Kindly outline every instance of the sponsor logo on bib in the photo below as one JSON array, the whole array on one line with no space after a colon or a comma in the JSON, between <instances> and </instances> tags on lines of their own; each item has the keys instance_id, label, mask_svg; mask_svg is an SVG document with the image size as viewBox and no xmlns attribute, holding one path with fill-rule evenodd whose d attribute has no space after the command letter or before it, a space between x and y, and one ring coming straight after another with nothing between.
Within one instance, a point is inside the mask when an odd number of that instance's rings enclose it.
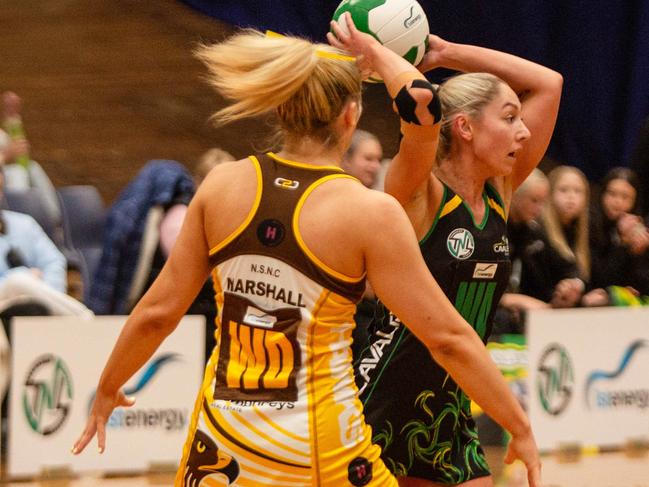
<instances>
[{"instance_id":1,"label":"sponsor logo on bib","mask_svg":"<svg viewBox=\"0 0 649 487\"><path fill-rule=\"evenodd\" d=\"M493 251L496 253L502 253L508 256L509 254L509 246L508 237L504 235L503 234L500 241L493 244Z\"/></svg>"},{"instance_id":2,"label":"sponsor logo on bib","mask_svg":"<svg viewBox=\"0 0 649 487\"><path fill-rule=\"evenodd\" d=\"M259 240L264 246L273 247L278 245L283 241L286 231L282 223L274 219L268 219L261 222L257 228L257 236Z\"/></svg>"},{"instance_id":3,"label":"sponsor logo on bib","mask_svg":"<svg viewBox=\"0 0 649 487\"><path fill-rule=\"evenodd\" d=\"M292 190L294 190L298 188L300 184L300 182L296 180L292 180L279 177L274 180L274 185L280 188Z\"/></svg>"},{"instance_id":4,"label":"sponsor logo on bib","mask_svg":"<svg viewBox=\"0 0 649 487\"><path fill-rule=\"evenodd\" d=\"M498 267L498 263L482 263L478 262L475 266L473 274L473 279L493 279L496 273Z\"/></svg>"}]
</instances>

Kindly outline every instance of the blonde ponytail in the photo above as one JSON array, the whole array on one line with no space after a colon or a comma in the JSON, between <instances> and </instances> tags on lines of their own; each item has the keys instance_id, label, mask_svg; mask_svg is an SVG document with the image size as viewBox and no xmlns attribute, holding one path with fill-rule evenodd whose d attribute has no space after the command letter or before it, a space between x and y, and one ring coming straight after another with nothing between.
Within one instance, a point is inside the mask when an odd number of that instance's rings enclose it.
<instances>
[{"instance_id":1,"label":"blonde ponytail","mask_svg":"<svg viewBox=\"0 0 649 487\"><path fill-rule=\"evenodd\" d=\"M333 47L323 44L314 44L301 38L278 36L266 36L255 30L244 30L221 43L202 46L196 51L196 56L208 67L210 84L226 99L233 103L214 114L213 119L222 124L245 118L276 112L282 129L294 135L302 136L306 135L313 136L326 140L330 138L329 126L341 112L344 105L351 97L360 98L361 78L356 64Z\"/></svg>"}]
</instances>

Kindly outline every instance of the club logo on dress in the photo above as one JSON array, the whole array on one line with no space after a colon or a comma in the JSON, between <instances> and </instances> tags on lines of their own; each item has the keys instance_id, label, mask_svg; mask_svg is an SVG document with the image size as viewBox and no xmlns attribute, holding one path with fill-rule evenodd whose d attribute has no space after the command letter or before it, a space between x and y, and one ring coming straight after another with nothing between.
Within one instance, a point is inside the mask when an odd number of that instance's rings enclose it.
<instances>
[{"instance_id":1,"label":"club logo on dress","mask_svg":"<svg viewBox=\"0 0 649 487\"><path fill-rule=\"evenodd\" d=\"M270 247L276 246L282 242L286 233L284 226L280 221L273 219L269 219L261 222L257 228L257 237L263 245Z\"/></svg>"},{"instance_id":2,"label":"club logo on dress","mask_svg":"<svg viewBox=\"0 0 649 487\"><path fill-rule=\"evenodd\" d=\"M209 477L205 484L209 481L209 485L228 486L233 485L238 478L240 473L240 469L239 464L235 458L222 450L217 445L210 436L197 428L192 442L188 459L185 468L183 486L196 486L203 485L203 479Z\"/></svg>"},{"instance_id":3,"label":"club logo on dress","mask_svg":"<svg viewBox=\"0 0 649 487\"><path fill-rule=\"evenodd\" d=\"M454 258L464 260L468 258L473 254L475 247L474 237L469 231L463 228L457 228L448 235L447 242L447 248L449 252Z\"/></svg>"},{"instance_id":4,"label":"club logo on dress","mask_svg":"<svg viewBox=\"0 0 649 487\"><path fill-rule=\"evenodd\" d=\"M358 487L366 485L372 480L372 463L363 457L358 457L351 461L348 467L348 479L351 484Z\"/></svg>"}]
</instances>

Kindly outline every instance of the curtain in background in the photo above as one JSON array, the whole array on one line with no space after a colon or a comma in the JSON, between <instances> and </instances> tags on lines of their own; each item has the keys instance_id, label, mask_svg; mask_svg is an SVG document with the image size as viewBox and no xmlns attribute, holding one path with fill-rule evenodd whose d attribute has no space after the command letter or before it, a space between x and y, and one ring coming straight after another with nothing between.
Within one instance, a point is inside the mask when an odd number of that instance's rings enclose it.
<instances>
[{"instance_id":1,"label":"curtain in background","mask_svg":"<svg viewBox=\"0 0 649 487\"><path fill-rule=\"evenodd\" d=\"M431 30L450 41L476 44L505 51L531 59L559 71L564 77L564 89L559 118L548 155L559 162L578 166L593 180L599 180L611 166L628 164L642 121L649 116L649 0L490 0L419 0L427 14ZM204 13L231 24L305 36L323 42L331 16L339 1L321 0L182 0L187 4ZM437 81L449 73L431 74L431 79Z\"/></svg>"}]
</instances>

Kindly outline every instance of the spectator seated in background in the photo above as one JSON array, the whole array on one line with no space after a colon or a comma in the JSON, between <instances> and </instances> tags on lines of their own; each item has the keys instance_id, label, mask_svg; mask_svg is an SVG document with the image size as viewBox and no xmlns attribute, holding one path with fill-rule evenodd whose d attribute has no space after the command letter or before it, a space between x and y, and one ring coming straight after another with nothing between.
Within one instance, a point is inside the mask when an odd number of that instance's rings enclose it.
<instances>
[{"instance_id":1,"label":"spectator seated in background","mask_svg":"<svg viewBox=\"0 0 649 487\"><path fill-rule=\"evenodd\" d=\"M195 191L194 181L185 167L175 161L163 160L151 160L143 168L121 193L109 209L104 230L104 240L102 254L91 287L88 302L90 308L97 314L127 314L142 292L150 272L152 259L160 242L159 228L165 213L178 204L187 205Z\"/></svg>"},{"instance_id":2,"label":"spectator seated in background","mask_svg":"<svg viewBox=\"0 0 649 487\"><path fill-rule=\"evenodd\" d=\"M209 149L201 155L193 171L196 186L198 187L212 169L223 162L232 161L236 160L232 154L218 147Z\"/></svg>"},{"instance_id":3,"label":"spectator seated in background","mask_svg":"<svg viewBox=\"0 0 649 487\"><path fill-rule=\"evenodd\" d=\"M174 161L152 161L147 164L121 194L109 210L104 236L104 245L97 273L91 287L89 302L92 309L99 314L123 314L128 312L151 285L160 272L172 250L186 214L188 204L194 193L195 189L214 166L226 161L235 160L233 156L224 150L214 148L204 152L196 166L194 177L181 165ZM215 343L212 329L216 314L212 282L209 278L186 313L206 316L207 329L205 349L207 358Z\"/></svg>"},{"instance_id":4,"label":"spectator seated in background","mask_svg":"<svg viewBox=\"0 0 649 487\"><path fill-rule=\"evenodd\" d=\"M174 202L165 212L160 223L159 230L159 245L154 256L152 266L145 285L138 293L137 300L149 288L161 270L173 247L179 233L187 211L189 199L182 197ZM200 158L194 170L193 179L197 188L210 171L217 165L223 162L235 160L234 156L222 149L218 148L211 148L204 153ZM208 300L212 308L213 292L210 285Z\"/></svg>"},{"instance_id":5,"label":"spectator seated in background","mask_svg":"<svg viewBox=\"0 0 649 487\"><path fill-rule=\"evenodd\" d=\"M340 167L347 173L359 179L363 185L369 188L374 188L381 170L383 151L380 141L375 135L365 130L358 129L353 133L351 144L344 156Z\"/></svg>"},{"instance_id":6,"label":"spectator seated in background","mask_svg":"<svg viewBox=\"0 0 649 487\"><path fill-rule=\"evenodd\" d=\"M145 286L139 294L142 295L150 286L158 275L172 250L179 233L187 211L187 203L173 205L166 213L160 225L160 243L156 251L151 269ZM214 305L214 293L213 282L210 276L186 313L202 315L206 318L206 331L205 354L206 359L209 357L215 344L215 338L213 333L216 316L216 309ZM201 184L204 179L215 166L224 162L237 160L228 152L219 148L211 148L201 156L194 170L194 180L197 187Z\"/></svg>"},{"instance_id":7,"label":"spectator seated in background","mask_svg":"<svg viewBox=\"0 0 649 487\"><path fill-rule=\"evenodd\" d=\"M591 290L583 298L582 304L586 306L599 306L611 304L611 294L608 289L612 286L628 287L635 295L649 295L649 231L645 223L637 213L637 206L639 194L639 185L634 172L627 168L619 167L611 169L602 181L600 197L593 209L590 237L590 250L592 262Z\"/></svg>"},{"instance_id":8,"label":"spectator seated in background","mask_svg":"<svg viewBox=\"0 0 649 487\"><path fill-rule=\"evenodd\" d=\"M351 143L342 160L341 167L345 172L357 178L365 186L369 188L375 188L378 182L382 167L383 150L380 141L373 133L357 128L352 137ZM363 297L357 306L354 318L356 325L353 331L352 352L354 359L367 344L370 324L373 320L378 304L374 291L368 281Z\"/></svg>"},{"instance_id":9,"label":"spectator seated in background","mask_svg":"<svg viewBox=\"0 0 649 487\"><path fill-rule=\"evenodd\" d=\"M550 198L543 212L542 222L549 241L553 248L566 259L576 263L579 271L579 276L586 284L590 277L590 269L591 261L590 257L589 236L590 229L589 224L590 186L585 174L574 166L558 166L547 175L550 185Z\"/></svg>"},{"instance_id":10,"label":"spectator seated in background","mask_svg":"<svg viewBox=\"0 0 649 487\"><path fill-rule=\"evenodd\" d=\"M60 315L74 315L84 317L91 317L93 313L81 303L66 294L66 260L54 244L31 216L7 210L0 210L0 310L4 318L25 313L25 307L36 307L45 314ZM0 171L0 189L4 180ZM16 311L19 307L22 311Z\"/></svg>"},{"instance_id":11,"label":"spectator seated in background","mask_svg":"<svg viewBox=\"0 0 649 487\"><path fill-rule=\"evenodd\" d=\"M41 197L45 209L57 228L60 229L62 220L60 208L56 191L50 179L40 165L29 156L29 144L22 126L21 113L22 102L19 96L12 92L8 91L2 94L2 127L4 131L0 129L0 162L4 167L5 187L9 189L21 190L36 189Z\"/></svg>"},{"instance_id":12,"label":"spectator seated in background","mask_svg":"<svg viewBox=\"0 0 649 487\"><path fill-rule=\"evenodd\" d=\"M509 288L501 300L495 323L498 332L522 332L523 314L530 309L557 307L570 307L578 304L584 289L584 283L579 277L579 272L574 259L568 259L563 256L551 245L545 232L538 220L548 199L550 189L547 177L536 168L513 195L508 223L509 247L512 269Z\"/></svg>"}]
</instances>

